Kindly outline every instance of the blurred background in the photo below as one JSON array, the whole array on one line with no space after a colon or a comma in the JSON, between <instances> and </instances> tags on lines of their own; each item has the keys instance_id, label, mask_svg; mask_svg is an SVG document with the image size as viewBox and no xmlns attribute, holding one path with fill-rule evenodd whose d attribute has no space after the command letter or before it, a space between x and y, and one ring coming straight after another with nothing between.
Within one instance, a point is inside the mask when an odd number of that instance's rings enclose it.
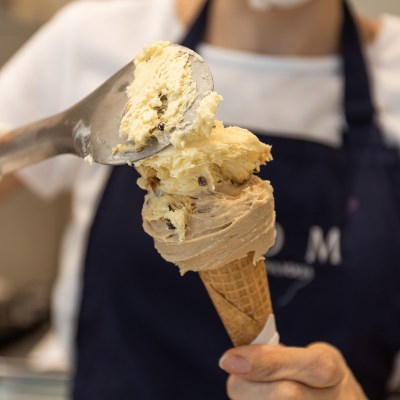
<instances>
[{"instance_id":1,"label":"blurred background","mask_svg":"<svg viewBox=\"0 0 400 400\"><path fill-rule=\"evenodd\" d=\"M13 191L0 197L0 371L0 400L44 399L61 400L67 398L68 374L55 373L47 374L39 373L25 362L27 357L48 330L49 324L49 303L51 288L56 272L58 248L61 234L67 220L69 211L69 195L65 194L50 202L41 201L23 187L16 186ZM60 8L70 1L66 0L0 0L0 66L44 23ZM352 0L356 8L365 15L376 16L384 12L400 15L400 0ZM9 185L17 185L14 181Z\"/></svg>"},{"instance_id":2,"label":"blurred background","mask_svg":"<svg viewBox=\"0 0 400 400\"><path fill-rule=\"evenodd\" d=\"M40 200L27 190L11 181L7 184L17 186L6 194L0 195L0 367L0 400L63 400L68 398L68 374L55 372L46 373L30 364L27 357L48 331L51 289L56 271L58 249L61 234L69 213L69 197L67 193L50 202ZM68 0L0 0L0 66L45 22L61 7L66 4Z\"/></svg>"}]
</instances>

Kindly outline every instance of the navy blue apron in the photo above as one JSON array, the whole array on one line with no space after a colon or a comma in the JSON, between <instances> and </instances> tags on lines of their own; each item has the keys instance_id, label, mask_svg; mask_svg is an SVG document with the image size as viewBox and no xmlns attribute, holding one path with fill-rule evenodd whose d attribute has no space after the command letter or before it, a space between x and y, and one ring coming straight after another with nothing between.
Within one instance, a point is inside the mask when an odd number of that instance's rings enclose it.
<instances>
[{"instance_id":1,"label":"navy blue apron","mask_svg":"<svg viewBox=\"0 0 400 400\"><path fill-rule=\"evenodd\" d=\"M260 134L260 139L273 145L274 161L263 169L262 175L271 181L275 189L279 239L268 260L271 291L282 342L288 345L305 345L313 341L327 341L340 348L371 400L384 399L385 385L391 370L394 354L400 349L400 169L397 151L384 145L376 122L362 50L351 14L345 5L342 47L344 86L343 106L347 122L341 149L335 149L316 143ZM83 296L78 324L74 400L138 399L143 400L219 400L227 398L225 391L226 376L217 366L218 358L231 344L197 275L191 272L181 278L176 267L163 261L154 248L152 239L143 232L141 214L144 193L136 186L137 172L128 166L114 168L102 197L90 235L85 263ZM195 48L201 40L206 22L208 2L183 42L186 46Z\"/></svg>"}]
</instances>

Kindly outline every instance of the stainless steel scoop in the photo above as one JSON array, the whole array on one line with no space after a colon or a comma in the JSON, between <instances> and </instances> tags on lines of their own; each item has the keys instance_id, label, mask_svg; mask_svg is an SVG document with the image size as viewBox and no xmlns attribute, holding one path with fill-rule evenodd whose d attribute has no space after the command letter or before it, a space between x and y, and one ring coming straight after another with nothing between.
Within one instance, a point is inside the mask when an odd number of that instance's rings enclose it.
<instances>
[{"instance_id":1,"label":"stainless steel scoop","mask_svg":"<svg viewBox=\"0 0 400 400\"><path fill-rule=\"evenodd\" d=\"M126 89L134 79L134 63L132 62L120 70L93 92L74 106L61 113L10 131L0 137L0 176L53 156L65 153L72 153L100 164L119 165L134 162L152 155L160 151L169 145L170 133L166 132L159 142L157 139L150 140L147 146L139 152L120 153L112 154L112 148L118 144L127 143L118 134L121 120L124 114L128 100ZM190 55L193 78L197 85L199 94L196 100L183 116L184 123L189 125L194 119L199 104L206 94L213 90L213 83L212 76L207 65L201 58L194 55ZM186 47L180 46L183 52L189 51Z\"/></svg>"}]
</instances>

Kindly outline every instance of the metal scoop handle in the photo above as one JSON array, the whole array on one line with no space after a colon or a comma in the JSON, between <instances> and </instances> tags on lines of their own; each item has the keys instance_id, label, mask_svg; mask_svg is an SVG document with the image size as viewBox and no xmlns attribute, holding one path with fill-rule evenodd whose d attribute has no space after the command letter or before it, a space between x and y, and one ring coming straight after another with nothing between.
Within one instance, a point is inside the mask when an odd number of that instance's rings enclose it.
<instances>
[{"instance_id":1,"label":"metal scoop handle","mask_svg":"<svg viewBox=\"0 0 400 400\"><path fill-rule=\"evenodd\" d=\"M122 140L118 137L118 127L127 103L126 88L132 81L134 77L134 64L131 62L114 75L93 92L69 109L55 115L12 130L0 136L0 176L10 173L29 165L57 155L68 153L83 157L101 152L111 154L111 148ZM116 143L103 143L104 132L111 133ZM128 161L120 159L119 163L125 163ZM107 161L102 162L97 156L97 162L107 163ZM111 165L118 164L109 160Z\"/></svg>"},{"instance_id":2,"label":"metal scoop handle","mask_svg":"<svg viewBox=\"0 0 400 400\"><path fill-rule=\"evenodd\" d=\"M16 171L16 170L62 153L75 153L71 133L72 127L64 122L63 115L60 114L10 131L0 137L0 176Z\"/></svg>"},{"instance_id":3,"label":"metal scoop handle","mask_svg":"<svg viewBox=\"0 0 400 400\"><path fill-rule=\"evenodd\" d=\"M60 154L71 153L83 158L90 157L93 162L110 165L120 165L134 162L155 154L169 145L169 136L160 141L151 140L144 149L138 152L120 153L113 154L112 149L117 145L126 142L118 136L120 124L128 102L126 89L133 81L135 67L133 61L115 74L92 93L71 108L61 113L10 131L0 137L0 176L37 162ZM198 56L190 50L182 46L174 45L181 48L182 53L190 51L190 61L194 80L198 89L198 97L191 107L184 113L184 120L190 122L194 121L197 108L202 100L213 88L213 79L207 64Z\"/></svg>"}]
</instances>

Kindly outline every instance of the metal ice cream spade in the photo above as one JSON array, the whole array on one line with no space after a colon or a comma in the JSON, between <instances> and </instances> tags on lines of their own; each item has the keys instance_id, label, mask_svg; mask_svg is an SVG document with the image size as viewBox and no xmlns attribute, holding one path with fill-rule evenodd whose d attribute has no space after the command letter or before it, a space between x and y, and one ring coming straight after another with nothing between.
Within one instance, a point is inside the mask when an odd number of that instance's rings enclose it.
<instances>
[{"instance_id":1,"label":"metal ice cream spade","mask_svg":"<svg viewBox=\"0 0 400 400\"><path fill-rule=\"evenodd\" d=\"M126 89L134 79L134 63L130 62L88 96L69 109L56 115L29 124L10 131L0 136L0 176L14 171L23 167L60 154L71 153L100 164L117 165L131 163L155 154L169 145L169 134L165 135L160 142L156 139L149 141L148 145L138 152L118 153L113 154L112 150L117 144L126 143L118 134L120 126L128 101ZM197 85L199 94L196 100L188 110L184 113L183 122L189 125L195 119L196 111L201 101L213 88L213 82L211 74L207 65L201 58L191 54L190 59L193 78ZM180 46L183 52L189 51L186 47Z\"/></svg>"}]
</instances>

